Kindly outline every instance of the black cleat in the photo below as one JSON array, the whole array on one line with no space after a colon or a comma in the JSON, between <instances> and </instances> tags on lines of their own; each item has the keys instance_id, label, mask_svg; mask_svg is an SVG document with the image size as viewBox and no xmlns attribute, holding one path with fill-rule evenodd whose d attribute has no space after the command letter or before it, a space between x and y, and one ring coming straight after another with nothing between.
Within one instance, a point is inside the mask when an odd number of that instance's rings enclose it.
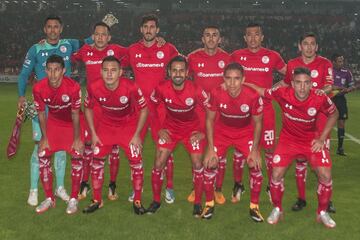
<instances>
[{"instance_id":1,"label":"black cleat","mask_svg":"<svg viewBox=\"0 0 360 240\"><path fill-rule=\"evenodd\" d=\"M336 213L336 209L332 202L333 201L330 201L328 206L327 211L329 213Z\"/></svg>"},{"instance_id":2,"label":"black cleat","mask_svg":"<svg viewBox=\"0 0 360 240\"><path fill-rule=\"evenodd\" d=\"M193 212L193 216L196 218L200 218L203 210L201 204L194 204Z\"/></svg>"},{"instance_id":3,"label":"black cleat","mask_svg":"<svg viewBox=\"0 0 360 240\"><path fill-rule=\"evenodd\" d=\"M250 208L249 212L250 214L251 219L254 220L254 221L259 223L264 221L264 219L260 212L258 207L253 207L255 208Z\"/></svg>"},{"instance_id":4,"label":"black cleat","mask_svg":"<svg viewBox=\"0 0 360 240\"><path fill-rule=\"evenodd\" d=\"M210 201L212 202L207 203L201 215L201 217L208 220L211 219L214 213L214 201Z\"/></svg>"},{"instance_id":5,"label":"black cleat","mask_svg":"<svg viewBox=\"0 0 360 240\"><path fill-rule=\"evenodd\" d=\"M306 201L302 199L298 198L298 199L294 205L292 206L292 210L295 211L299 211L303 209L306 205Z\"/></svg>"},{"instance_id":6,"label":"black cleat","mask_svg":"<svg viewBox=\"0 0 360 240\"><path fill-rule=\"evenodd\" d=\"M153 201L150 205L148 209L146 210L147 214L154 214L161 206L161 204L159 202Z\"/></svg>"},{"instance_id":7,"label":"black cleat","mask_svg":"<svg viewBox=\"0 0 360 240\"><path fill-rule=\"evenodd\" d=\"M347 156L345 153L343 148L338 148L336 154L342 156Z\"/></svg>"},{"instance_id":8,"label":"black cleat","mask_svg":"<svg viewBox=\"0 0 360 240\"><path fill-rule=\"evenodd\" d=\"M245 191L244 185L241 183L239 183L235 182L234 185L232 192L232 200L231 198L232 203L235 203L240 201L241 200L241 196Z\"/></svg>"},{"instance_id":9,"label":"black cleat","mask_svg":"<svg viewBox=\"0 0 360 240\"><path fill-rule=\"evenodd\" d=\"M117 200L118 198L118 196L115 190L116 190L116 183L114 182L110 182L109 184L108 199L112 201Z\"/></svg>"},{"instance_id":10,"label":"black cleat","mask_svg":"<svg viewBox=\"0 0 360 240\"><path fill-rule=\"evenodd\" d=\"M92 200L92 203L84 209L83 208L83 213L92 213L99 209L103 207L103 202L98 202L94 200Z\"/></svg>"},{"instance_id":11,"label":"black cleat","mask_svg":"<svg viewBox=\"0 0 360 240\"><path fill-rule=\"evenodd\" d=\"M142 202L138 200L133 202L133 207L134 213L138 215L142 215L146 213L147 211L143 206L141 203Z\"/></svg>"},{"instance_id":12,"label":"black cleat","mask_svg":"<svg viewBox=\"0 0 360 240\"><path fill-rule=\"evenodd\" d=\"M91 188L89 184L87 182L83 181L82 181L80 186L80 190L78 196L78 200L80 200L85 199L88 193L90 192Z\"/></svg>"}]
</instances>

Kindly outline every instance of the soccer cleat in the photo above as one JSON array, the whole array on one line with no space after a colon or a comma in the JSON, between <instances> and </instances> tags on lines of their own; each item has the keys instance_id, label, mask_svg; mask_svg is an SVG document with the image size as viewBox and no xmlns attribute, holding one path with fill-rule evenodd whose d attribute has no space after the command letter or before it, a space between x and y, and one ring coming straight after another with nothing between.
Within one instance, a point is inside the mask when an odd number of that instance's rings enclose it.
<instances>
[{"instance_id":1,"label":"soccer cleat","mask_svg":"<svg viewBox=\"0 0 360 240\"><path fill-rule=\"evenodd\" d=\"M294 205L292 206L292 210L295 211L299 211L303 209L306 205L306 201L300 198L298 198L298 199Z\"/></svg>"},{"instance_id":2,"label":"soccer cleat","mask_svg":"<svg viewBox=\"0 0 360 240\"><path fill-rule=\"evenodd\" d=\"M269 198L270 203L272 204L272 199L270 189L270 187L269 184L266 188L266 192Z\"/></svg>"},{"instance_id":3,"label":"soccer cleat","mask_svg":"<svg viewBox=\"0 0 360 240\"><path fill-rule=\"evenodd\" d=\"M216 203L221 205L225 203L226 200L222 192L220 191L215 190L214 192L214 196L215 200Z\"/></svg>"},{"instance_id":4,"label":"soccer cleat","mask_svg":"<svg viewBox=\"0 0 360 240\"><path fill-rule=\"evenodd\" d=\"M142 215L146 213L147 211L143 206L141 203L141 201L137 200L133 202L133 205L134 213L138 215Z\"/></svg>"},{"instance_id":5,"label":"soccer cleat","mask_svg":"<svg viewBox=\"0 0 360 240\"><path fill-rule=\"evenodd\" d=\"M202 211L201 217L208 220L211 219L214 213L214 201L209 201L211 202L207 202L204 209L203 208L203 213Z\"/></svg>"},{"instance_id":6,"label":"soccer cleat","mask_svg":"<svg viewBox=\"0 0 360 240\"><path fill-rule=\"evenodd\" d=\"M277 207L275 207L272 211L267 219L267 222L270 224L277 224L280 219L282 219L283 215L279 208Z\"/></svg>"},{"instance_id":7,"label":"soccer cleat","mask_svg":"<svg viewBox=\"0 0 360 240\"><path fill-rule=\"evenodd\" d=\"M333 201L330 201L327 209L327 212L332 213L336 213L336 209L332 202Z\"/></svg>"},{"instance_id":8,"label":"soccer cleat","mask_svg":"<svg viewBox=\"0 0 360 240\"><path fill-rule=\"evenodd\" d=\"M134 200L134 195L135 195L134 191L132 191L129 196L128 199L129 202L133 202Z\"/></svg>"},{"instance_id":9,"label":"soccer cleat","mask_svg":"<svg viewBox=\"0 0 360 240\"><path fill-rule=\"evenodd\" d=\"M166 188L165 193L165 202L169 204L170 204L174 203L175 199L175 196L174 191L175 190L171 189Z\"/></svg>"},{"instance_id":10,"label":"soccer cleat","mask_svg":"<svg viewBox=\"0 0 360 240\"><path fill-rule=\"evenodd\" d=\"M343 148L338 148L336 154L342 156L346 156L346 155Z\"/></svg>"},{"instance_id":11,"label":"soccer cleat","mask_svg":"<svg viewBox=\"0 0 360 240\"><path fill-rule=\"evenodd\" d=\"M56 196L63 200L63 201L67 202L71 199L70 198L65 189L63 186L60 186L60 188L59 186L55 192L55 196Z\"/></svg>"},{"instance_id":12,"label":"soccer cleat","mask_svg":"<svg viewBox=\"0 0 360 240\"><path fill-rule=\"evenodd\" d=\"M41 213L45 212L46 211L50 208L54 208L55 206L55 201L50 198L46 198L43 202L41 202L39 206L36 207L35 211L40 214Z\"/></svg>"},{"instance_id":13,"label":"soccer cleat","mask_svg":"<svg viewBox=\"0 0 360 240\"><path fill-rule=\"evenodd\" d=\"M29 205L33 206L37 206L38 204L38 190L36 189L30 189L29 196L27 202Z\"/></svg>"},{"instance_id":14,"label":"soccer cleat","mask_svg":"<svg viewBox=\"0 0 360 240\"><path fill-rule=\"evenodd\" d=\"M187 201L191 203L195 201L195 192L193 189L187 198Z\"/></svg>"},{"instance_id":15,"label":"soccer cleat","mask_svg":"<svg viewBox=\"0 0 360 240\"><path fill-rule=\"evenodd\" d=\"M114 182L110 182L109 184L108 199L112 201L117 200L118 198L118 196L115 190L116 190L116 183Z\"/></svg>"},{"instance_id":16,"label":"soccer cleat","mask_svg":"<svg viewBox=\"0 0 360 240\"><path fill-rule=\"evenodd\" d=\"M103 207L103 201L99 202L95 200L92 200L91 204L90 205L83 209L83 213L92 213L99 209Z\"/></svg>"},{"instance_id":17,"label":"soccer cleat","mask_svg":"<svg viewBox=\"0 0 360 240\"><path fill-rule=\"evenodd\" d=\"M249 213L250 213L250 217L256 222L263 222L264 220L264 219L260 212L258 207L252 207L254 208L250 208Z\"/></svg>"},{"instance_id":18,"label":"soccer cleat","mask_svg":"<svg viewBox=\"0 0 360 240\"><path fill-rule=\"evenodd\" d=\"M83 181L82 183L81 181L80 190L78 196L78 200L82 200L86 198L87 194L89 193L91 188L89 184L88 183Z\"/></svg>"},{"instance_id":19,"label":"soccer cleat","mask_svg":"<svg viewBox=\"0 0 360 240\"><path fill-rule=\"evenodd\" d=\"M241 196L245 191L245 189L242 183L239 183L235 182L234 185L232 192L232 197L231 201L232 203L236 203L240 201L241 200Z\"/></svg>"},{"instance_id":20,"label":"soccer cleat","mask_svg":"<svg viewBox=\"0 0 360 240\"><path fill-rule=\"evenodd\" d=\"M161 206L161 204L159 202L153 201L150 205L148 209L146 210L147 214L154 214Z\"/></svg>"},{"instance_id":21,"label":"soccer cleat","mask_svg":"<svg viewBox=\"0 0 360 240\"><path fill-rule=\"evenodd\" d=\"M322 223L326 226L324 227L331 228L335 228L336 226L336 222L330 217L329 213L325 211L321 211L320 214L317 215L317 221L320 223Z\"/></svg>"},{"instance_id":22,"label":"soccer cleat","mask_svg":"<svg viewBox=\"0 0 360 240\"><path fill-rule=\"evenodd\" d=\"M202 214L203 209L202 208L201 204L194 204L193 211L193 216L196 218L200 218Z\"/></svg>"},{"instance_id":23,"label":"soccer cleat","mask_svg":"<svg viewBox=\"0 0 360 240\"><path fill-rule=\"evenodd\" d=\"M66 213L69 214L73 214L77 212L78 210L78 200L74 198L71 198L68 203L66 210Z\"/></svg>"}]
</instances>

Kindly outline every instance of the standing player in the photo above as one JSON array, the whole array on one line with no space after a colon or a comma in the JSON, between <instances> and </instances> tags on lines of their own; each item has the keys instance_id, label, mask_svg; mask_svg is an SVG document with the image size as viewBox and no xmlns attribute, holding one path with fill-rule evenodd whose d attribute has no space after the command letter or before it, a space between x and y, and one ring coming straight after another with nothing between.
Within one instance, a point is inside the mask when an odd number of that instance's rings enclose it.
<instances>
[{"instance_id":1,"label":"standing player","mask_svg":"<svg viewBox=\"0 0 360 240\"><path fill-rule=\"evenodd\" d=\"M339 118L337 123L338 133L338 141L337 154L342 156L346 156L343 146L343 142L345 134L345 121L348 117L348 113L347 102L345 96L345 94L349 93L355 89L353 78L351 73L349 69L344 68L344 56L337 53L335 53L332 57L334 76L334 83L332 88L336 94L332 98L332 99L336 106L339 112Z\"/></svg>"},{"instance_id":2,"label":"standing player","mask_svg":"<svg viewBox=\"0 0 360 240\"><path fill-rule=\"evenodd\" d=\"M224 80L227 91L219 86L211 92L210 106L207 112L206 124L208 143L208 148L204 163L206 168L204 175L205 176L204 185L207 191L213 193L213 186L215 170L210 169L224 158L226 158L227 149L233 145L245 158L249 166L251 195L250 206L250 217L256 222L263 222L263 218L259 210L259 200L262 182L263 178L260 166L261 160L259 149L259 145L261 134L262 122L263 102L260 96L252 89L243 85L244 79L244 71L241 65L237 63L231 63L224 68ZM213 214L213 195L205 197L207 202L204 212L205 219ZM216 113L220 116L216 119Z\"/></svg>"},{"instance_id":3,"label":"standing player","mask_svg":"<svg viewBox=\"0 0 360 240\"><path fill-rule=\"evenodd\" d=\"M223 83L223 72L224 68L229 62L230 58L229 54L219 47L219 45L221 42L221 37L219 29L217 26L206 26L203 31L202 41L205 47L194 51L188 55L189 70L189 74L196 84L202 88L208 95L211 91L222 83ZM225 203L225 199L220 191L215 191L215 201L219 204ZM205 125L205 112L202 107L198 107L198 114L200 118L200 123ZM188 199L189 202L193 202L195 196L193 190ZM234 163L236 160L234 158Z\"/></svg>"},{"instance_id":4,"label":"standing player","mask_svg":"<svg viewBox=\"0 0 360 240\"><path fill-rule=\"evenodd\" d=\"M46 36L46 40L44 44L35 44L29 49L25 58L23 66L18 79L18 92L19 96L18 103L18 108L21 108L24 104L27 81L33 71L34 71L38 80L40 80L46 77L45 64L49 56L56 54L62 57L65 63L65 75L70 77L71 71L71 64L70 60L71 54L77 51L80 47L81 43L79 40L69 39L59 39L63 28L62 20L57 16L50 16L45 19L44 32ZM38 204L38 186L39 172L38 149L38 143L41 138L41 133L38 119L37 117L32 120L33 138L35 142L35 146L31 158L31 170L30 175L31 181L30 192L28 200L28 204L35 206ZM55 165L57 189L55 194L66 202L70 199L64 188L64 181L66 162L66 156L65 152L55 152Z\"/></svg>"},{"instance_id":5,"label":"standing player","mask_svg":"<svg viewBox=\"0 0 360 240\"><path fill-rule=\"evenodd\" d=\"M284 81L285 85L290 85L295 68L300 67L305 67L309 69L311 73L312 83L312 87L315 89L320 89L328 94L332 91L333 78L332 65L331 61L323 57L317 55L318 46L315 34L313 33L305 33L299 40L298 48L301 53L299 57L289 60L287 67L286 75ZM299 211L306 206L305 187L306 189L307 161L297 159L296 166L296 179L298 194L298 199L292 207L292 211ZM323 129L327 119L326 115L321 113L317 119L317 126L320 134ZM328 137L326 147L330 148L330 140ZM334 210L332 206L329 206L330 209Z\"/></svg>"},{"instance_id":6,"label":"standing player","mask_svg":"<svg viewBox=\"0 0 360 240\"><path fill-rule=\"evenodd\" d=\"M112 152L113 145L119 145L124 151L128 158L131 172L133 187L135 193L133 205L134 212L139 215L145 214L145 210L141 203L141 193L143 185L143 168L141 152L142 148L143 134L140 136L145 123L148 112L145 100L140 89L132 82L128 79L121 77L122 73L119 60L113 56L109 56L103 59L101 73L102 77L102 81L97 81L90 86L85 102L85 116L91 133L93 152L94 152L93 161L91 168L91 173L93 193L93 199L91 204L82 211L85 213L92 213L103 206L102 195L102 187L104 179L104 158ZM99 104L101 108L101 112L97 112L93 111L95 104ZM94 117L99 120L97 126L94 125ZM101 114L101 116L92 116L95 114ZM136 108L140 109L137 112Z\"/></svg>"},{"instance_id":7,"label":"standing player","mask_svg":"<svg viewBox=\"0 0 360 240\"><path fill-rule=\"evenodd\" d=\"M300 67L293 70L293 78L291 82L291 87L286 87L274 89L265 89L252 85L265 98L277 100L282 110L283 127L280 134L280 138L274 154L273 162L273 172L271 180L271 194L274 208L267 220L269 224L276 224L282 216L283 211L282 206L282 198L284 190L284 177L287 170L292 161L299 157L306 159L310 163L316 174L318 179L318 187L317 189L318 199L317 220L323 223L326 227L333 228L337 225L326 210L331 197L332 191L331 162L329 151L325 146L325 141L335 123L338 117L338 112L335 106L327 96L321 95L317 95L315 90L311 89L313 85L311 75L311 71L306 68ZM316 120L320 117L320 113L326 114L327 118L325 126L321 132L318 131Z\"/></svg>"},{"instance_id":8,"label":"standing player","mask_svg":"<svg viewBox=\"0 0 360 240\"><path fill-rule=\"evenodd\" d=\"M97 81L101 81L101 67L102 59L108 56L113 56L120 60L127 54L127 50L125 47L115 44L108 44L111 39L110 28L107 24L100 22L95 24L92 38L94 42L94 46L86 44L80 48L81 49L72 56L72 60L84 62L86 69L87 87ZM119 149L115 145L109 158L110 174L110 181L109 186L108 199L112 200L116 200L118 196L115 191L116 187L116 179L119 167ZM90 188L88 181L90 170L90 164L92 157L91 145L85 144L85 149L83 169L84 169L79 196L79 200L85 198ZM93 116L101 116L101 107L96 103L93 110L97 113ZM99 119L94 119L95 126Z\"/></svg>"},{"instance_id":9,"label":"standing player","mask_svg":"<svg viewBox=\"0 0 360 240\"><path fill-rule=\"evenodd\" d=\"M139 42L133 44L128 48L129 62L135 76L135 81L143 92L144 96L148 103L149 111L149 115L146 129L150 125L152 137L156 143L158 134L157 136L158 129L155 129L156 123L159 119L155 118L155 106L150 100L150 95L157 85L166 78L166 66L173 57L179 55L177 50L171 43L166 43L160 47L157 43L158 41L157 35L160 30L158 17L150 14L142 17L140 31L143 37ZM167 203L173 203L175 199L173 188L173 157L171 154L167 161L166 172L167 182L165 199ZM163 114L165 110L163 108L159 108L160 114L160 122L163 118ZM129 197L129 201L132 201L133 194Z\"/></svg>"},{"instance_id":10,"label":"standing player","mask_svg":"<svg viewBox=\"0 0 360 240\"><path fill-rule=\"evenodd\" d=\"M204 147L204 133L202 130L199 118L195 109L196 105L206 105L208 101L207 95L204 91L197 87L194 83L187 79L188 75L188 67L186 59L181 56L176 56L169 62L168 71L171 81L166 81L160 84L153 92L151 99L155 104L164 103L166 110L166 116L164 120L157 129L159 129L156 156L152 173L152 179L153 201L147 211L150 214L154 213L160 208L161 202L161 193L163 178L163 171L167 160L171 153L179 142L182 142L189 153L192 163L195 196L193 214L196 217L200 217L202 212L201 200L203 180L203 171L202 158Z\"/></svg>"},{"instance_id":11,"label":"standing player","mask_svg":"<svg viewBox=\"0 0 360 240\"><path fill-rule=\"evenodd\" d=\"M46 211L51 207L55 207L55 201L52 189L52 172L50 164L50 159L53 153L57 151L64 150L71 154L71 168L72 190L66 211L69 215L76 212L78 203L77 196L79 190L82 173L82 156L84 145L81 138L80 123L81 91L80 86L73 80L64 76L66 71L63 57L56 55L51 55L46 62L46 71L47 77L35 84L33 89L34 103L37 109L41 132L41 138L39 142L38 156L39 158L40 178L45 192L46 199L35 209L38 214ZM49 109L48 115L46 118L45 107Z\"/></svg>"},{"instance_id":12,"label":"standing player","mask_svg":"<svg viewBox=\"0 0 360 240\"><path fill-rule=\"evenodd\" d=\"M244 69L245 82L252 83L265 88L270 88L273 84L273 73L276 71L282 74L286 74L286 65L280 55L275 51L262 47L262 42L264 38L261 25L255 23L251 23L246 26L244 39L248 48L237 50L232 53L232 60L242 65ZM262 135L260 143L265 150L265 160L268 178L268 183L270 183L271 171L271 161L273 157L273 153L275 142L275 114L271 100L264 100L264 111ZM244 188L241 182L235 182L233 192L233 200L240 200L240 196ZM239 166L243 166L244 164L245 158L240 155L241 163L240 161ZM242 167L240 167L240 175L237 179L242 179ZM269 184L266 188L270 198L269 189ZM221 170L221 161L218 169Z\"/></svg>"}]
</instances>

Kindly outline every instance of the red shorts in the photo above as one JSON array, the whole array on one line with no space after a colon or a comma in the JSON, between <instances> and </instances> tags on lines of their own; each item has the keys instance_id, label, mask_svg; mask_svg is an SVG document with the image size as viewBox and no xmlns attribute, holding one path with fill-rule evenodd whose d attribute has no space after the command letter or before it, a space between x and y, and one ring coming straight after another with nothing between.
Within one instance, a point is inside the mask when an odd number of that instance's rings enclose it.
<instances>
[{"instance_id":1,"label":"red shorts","mask_svg":"<svg viewBox=\"0 0 360 240\"><path fill-rule=\"evenodd\" d=\"M274 153L274 156L272 162L272 167L286 167L290 165L295 159L303 159L307 160L310 164L312 168L319 167L331 167L332 163L328 149L324 148L324 150L320 152L315 153L311 152L311 142L306 143L302 142L295 142L291 140L285 139L280 138Z\"/></svg>"},{"instance_id":2,"label":"red shorts","mask_svg":"<svg viewBox=\"0 0 360 240\"><path fill-rule=\"evenodd\" d=\"M320 112L317 119L316 124L317 132L318 130L318 135L322 135L321 134L326 124L328 117L324 114L321 112ZM331 132L328 137L327 135L326 143L326 147L329 151L330 149L330 136Z\"/></svg>"},{"instance_id":3,"label":"red shorts","mask_svg":"<svg viewBox=\"0 0 360 240\"><path fill-rule=\"evenodd\" d=\"M229 147L233 146L233 147L244 155L244 157L247 157L250 151L253 144L253 132L251 131L240 131L236 129L232 129L224 128L218 125L217 124L214 128L214 146L216 150L218 157L225 157L227 151Z\"/></svg>"},{"instance_id":4,"label":"red shorts","mask_svg":"<svg viewBox=\"0 0 360 240\"><path fill-rule=\"evenodd\" d=\"M147 106L149 110L149 115L148 113L147 121L144 127L146 129L150 128L151 134L154 142L156 142L158 138L158 131L161 130L157 127L161 125L165 118L166 114L166 112L165 105L161 103L159 106L155 105L150 99L146 99L147 101Z\"/></svg>"},{"instance_id":5,"label":"red shorts","mask_svg":"<svg viewBox=\"0 0 360 240\"><path fill-rule=\"evenodd\" d=\"M272 103L268 103L264 101L263 118L263 124L261 137L260 142L260 146L261 146L265 149L270 149L274 147L275 145L275 129L276 125L275 118L275 112L273 108Z\"/></svg>"}]
</instances>

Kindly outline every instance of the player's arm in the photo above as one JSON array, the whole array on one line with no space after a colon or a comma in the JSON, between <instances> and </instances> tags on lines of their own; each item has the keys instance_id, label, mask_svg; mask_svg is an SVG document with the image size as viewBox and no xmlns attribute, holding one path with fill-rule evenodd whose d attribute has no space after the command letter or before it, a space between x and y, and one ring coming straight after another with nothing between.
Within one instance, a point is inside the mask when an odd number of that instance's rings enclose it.
<instances>
[{"instance_id":1,"label":"player's arm","mask_svg":"<svg viewBox=\"0 0 360 240\"><path fill-rule=\"evenodd\" d=\"M145 107L141 109L139 113L139 117L137 125L136 130L132 138L129 143L130 147L135 147L135 151L136 150L141 153L142 145L141 132L146 122L149 111L147 106L145 106Z\"/></svg>"},{"instance_id":2,"label":"player's arm","mask_svg":"<svg viewBox=\"0 0 360 240\"><path fill-rule=\"evenodd\" d=\"M254 115L252 117L254 127L253 140L253 144L247 159L247 162L250 168L254 167L257 169L261 169L261 163L260 146L259 146L261 135L263 119L263 114L261 113L262 114Z\"/></svg>"},{"instance_id":3,"label":"player's arm","mask_svg":"<svg viewBox=\"0 0 360 240\"><path fill-rule=\"evenodd\" d=\"M267 89L258 86L254 84L246 82L242 83L247 86L252 88L253 89L262 97L266 96L265 95L265 90Z\"/></svg>"},{"instance_id":4,"label":"player's arm","mask_svg":"<svg viewBox=\"0 0 360 240\"><path fill-rule=\"evenodd\" d=\"M216 168L218 164L218 157L214 147L214 139L213 141L214 135L214 123L216 115L216 111L213 111L209 109L206 109L206 132L208 144L208 146L204 159L203 164L205 168Z\"/></svg>"},{"instance_id":5,"label":"player's arm","mask_svg":"<svg viewBox=\"0 0 360 240\"><path fill-rule=\"evenodd\" d=\"M38 116L41 133L42 134L41 138L39 142L39 147L38 152L41 152L46 149L50 149L47 136L46 125L46 116L45 111L38 111Z\"/></svg>"},{"instance_id":6,"label":"player's arm","mask_svg":"<svg viewBox=\"0 0 360 240\"><path fill-rule=\"evenodd\" d=\"M81 140L80 133L80 109L74 109L71 111L72 117L72 118L74 137L72 147L75 151L81 154L83 153L84 148L84 144Z\"/></svg>"},{"instance_id":7,"label":"player's arm","mask_svg":"<svg viewBox=\"0 0 360 240\"><path fill-rule=\"evenodd\" d=\"M96 101L90 92L92 91L87 91L86 94L84 104L84 110L85 118L87 122L89 130L91 135L91 139L92 147L93 148L97 145L102 145L102 143L98 137L96 131L94 124L93 110L94 102Z\"/></svg>"}]
</instances>

